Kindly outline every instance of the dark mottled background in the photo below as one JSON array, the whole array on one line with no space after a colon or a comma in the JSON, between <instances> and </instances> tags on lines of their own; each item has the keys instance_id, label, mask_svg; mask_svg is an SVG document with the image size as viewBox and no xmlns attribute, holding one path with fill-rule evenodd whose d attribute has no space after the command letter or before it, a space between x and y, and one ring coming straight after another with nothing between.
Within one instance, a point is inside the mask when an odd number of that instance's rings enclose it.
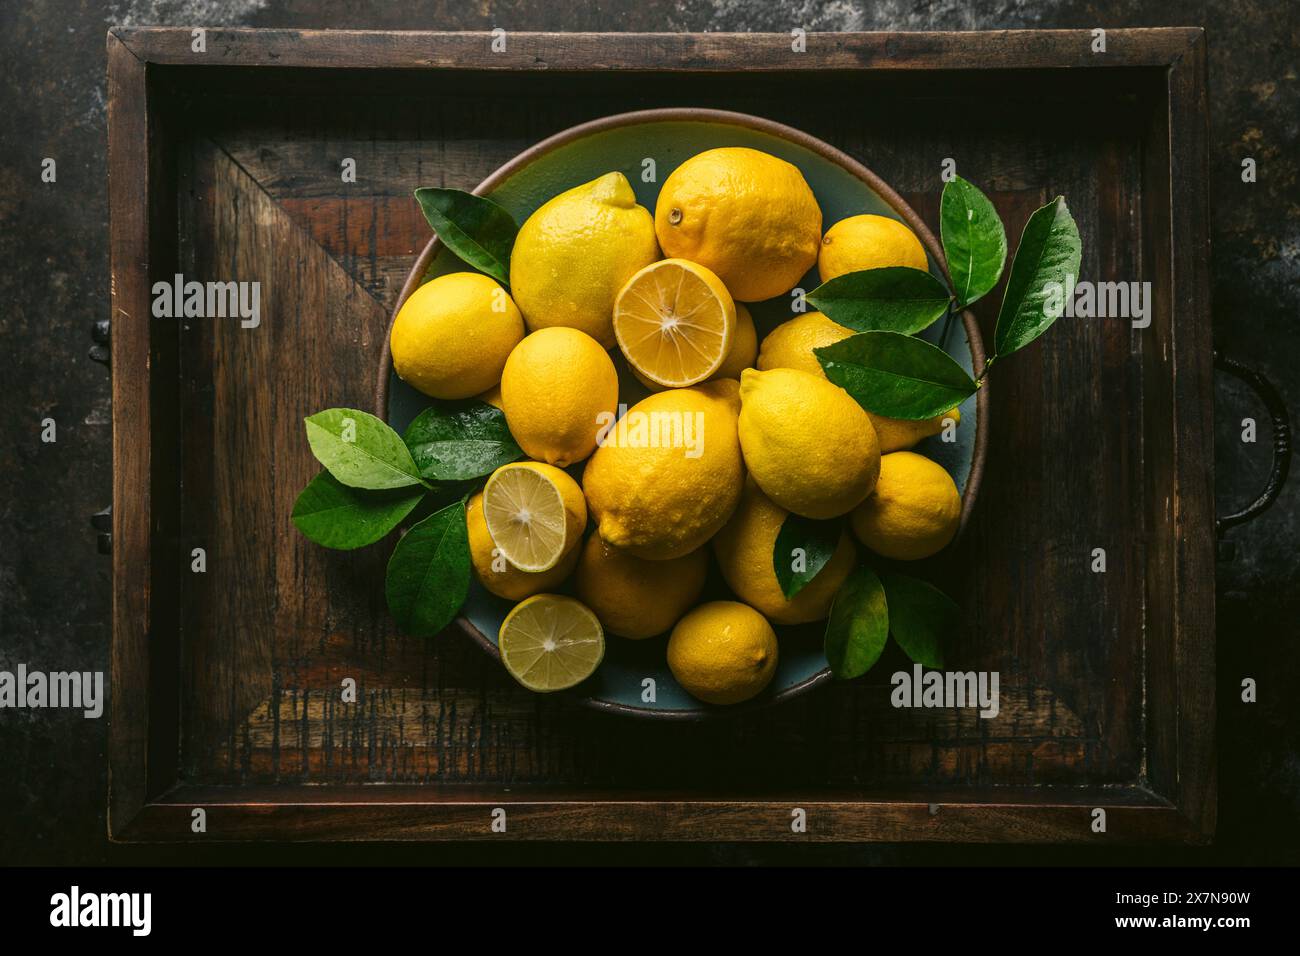
<instances>
[{"instance_id":1,"label":"dark mottled background","mask_svg":"<svg viewBox=\"0 0 1300 956\"><path fill-rule=\"evenodd\" d=\"M108 373L88 358L91 324L108 313L104 34L111 24L354 28L669 31L899 30L1200 25L1209 36L1215 338L1223 350L1268 374L1300 410L1300 79L1300 5L1293 0L1175 3L1159 0L1000 0L744 2L740 0L606 0L588 3L409 0L148 0L96 3L79 0L7 1L0 8L0 359L4 367L0 424L0 668L107 669L109 639L109 561L97 555L88 517L111 500L110 397ZM1218 567L1220 826L1213 848L1122 851L949 847L646 847L639 857L655 862L1041 862L1300 863L1300 703L1295 692L1300 660L1300 495L1296 480L1266 517L1232 532ZM387 862L627 861L638 857L626 847L137 848L111 846L104 833L106 723L63 712L0 711L0 863L82 863L375 860ZM1263 414L1244 389L1222 378L1216 397L1219 510L1249 498L1268 472L1269 441L1244 446L1238 438L1242 416ZM1240 679L1259 680L1260 703L1238 704ZM1258 183L1242 184L1239 163L1248 155L1258 161ZM48 415L58 422L58 443L41 443L39 422ZM58 184L40 182L42 157L58 159Z\"/></svg>"}]
</instances>

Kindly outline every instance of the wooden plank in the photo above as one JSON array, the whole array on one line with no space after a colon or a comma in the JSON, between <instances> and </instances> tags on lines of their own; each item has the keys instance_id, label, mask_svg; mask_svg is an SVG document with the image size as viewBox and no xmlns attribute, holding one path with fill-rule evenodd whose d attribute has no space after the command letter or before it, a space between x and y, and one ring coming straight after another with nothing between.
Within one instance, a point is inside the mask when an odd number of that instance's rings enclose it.
<instances>
[{"instance_id":1,"label":"wooden plank","mask_svg":"<svg viewBox=\"0 0 1300 956\"><path fill-rule=\"evenodd\" d=\"M361 405L387 320L386 314L232 158L209 140L200 137L192 144L186 189L198 198L187 214L187 272L203 281L257 281L262 292L260 325L246 329L238 319L196 319L185 323L189 415L185 444L185 538L208 551L207 572L186 578L186 698L190 703L185 751L188 767L209 766L215 753L233 759L237 729L257 703L270 695L280 668L301 657L334 626L387 633L392 629L382 605L383 558L375 549L343 555L313 546L292 524L290 516L297 495L319 469L307 449L301 421L323 407ZM339 601L339 592L355 598L359 590L372 592L361 600Z\"/></svg>"},{"instance_id":2,"label":"wooden plank","mask_svg":"<svg viewBox=\"0 0 1300 956\"><path fill-rule=\"evenodd\" d=\"M445 669L461 682L476 670L486 670L478 687L427 686L428 655L418 642L402 642L400 655L382 660L357 656L347 635L333 634L317 654L281 667L273 694L260 704L233 735L236 754L227 754L215 764L239 768L239 776L224 781L245 784L290 779L312 783L456 781L548 782L553 769L538 751L538 703L493 668L481 667L476 648L455 648L455 667ZM822 768L817 787L851 783L868 776L875 781L988 779L1001 783L1068 782L1068 773L1051 773L1054 763L1075 763L1089 745L1082 723L1050 688L1013 686L1002 691L999 716L987 721L961 710L900 711L889 706L890 685L879 677L862 685L833 688L823 704L838 711L828 730L814 741L790 732L793 721L765 721L764 759L779 764L798 764L800 752L853 755L866 737L875 742L868 765L849 758ZM787 773L746 767L744 754L709 758L721 732L688 727L669 732L623 721L593 723L592 716L578 712L561 719L567 731L599 737L599 755L642 739L632 757L591 759L575 780L630 786L705 785L725 780L787 779ZM345 676L357 681L357 703L342 703L337 692ZM573 748L568 732L560 741ZM464 640L450 633L445 641Z\"/></svg>"},{"instance_id":3,"label":"wooden plank","mask_svg":"<svg viewBox=\"0 0 1300 956\"><path fill-rule=\"evenodd\" d=\"M563 792L545 788L523 788L507 792L470 787L401 787L277 788L232 791L224 788L180 788L148 807L133 827L133 840L167 842L189 839L193 808L204 808L207 824L204 841L275 839L281 841L365 839L387 841L492 839L582 841L650 840L717 842L931 841L981 843L1000 842L1108 845L1193 839L1177 811L1142 790L1121 789L1063 792L1047 796L1009 791L980 802L938 790L924 798L903 792L830 791L810 798L807 793L772 792L755 799L724 790L713 794L662 792L650 799L616 791ZM1094 808L1106 810L1106 833L1093 832ZM492 832L493 814L504 812L506 832ZM803 810L807 829L797 833L792 826L796 810Z\"/></svg>"},{"instance_id":4,"label":"wooden plank","mask_svg":"<svg viewBox=\"0 0 1300 956\"><path fill-rule=\"evenodd\" d=\"M1198 30L1182 28L1109 29L1106 54L1093 54L1091 30L1065 30L873 33L810 33L804 51L796 51L790 34L731 34L507 33L503 50L493 51L493 36L486 32L424 32L215 29L206 30L206 53L194 53L190 28L114 28L126 44L146 62L176 65L214 65L324 68L528 71L598 70L608 71L653 69L659 72L822 70L913 70L1064 69L1165 66L1194 43Z\"/></svg>"},{"instance_id":5,"label":"wooden plank","mask_svg":"<svg viewBox=\"0 0 1300 956\"><path fill-rule=\"evenodd\" d=\"M1215 746L1215 609L1214 382L1210 284L1210 243L1208 197L1208 107L1206 99L1207 45L1202 31L1191 49L1176 59L1169 72L1169 127L1172 287L1175 302L1172 347L1174 378L1174 417L1173 524L1174 530L1173 623L1178 659L1177 707L1178 775L1175 804L1206 838L1215 832L1217 797Z\"/></svg>"},{"instance_id":6,"label":"wooden plank","mask_svg":"<svg viewBox=\"0 0 1300 956\"><path fill-rule=\"evenodd\" d=\"M111 658L111 685L123 691L110 695L109 830L115 837L138 813L146 801L149 692L148 630L150 619L150 513L152 486L149 436L151 424L150 388L149 193L145 66L116 36L108 35L108 158L109 162L113 418L113 640Z\"/></svg>"},{"instance_id":7,"label":"wooden plank","mask_svg":"<svg viewBox=\"0 0 1300 956\"><path fill-rule=\"evenodd\" d=\"M1146 681L1144 690L1146 757L1142 770L1143 778L1156 793L1176 795L1178 775L1178 649L1176 631L1174 553L1177 533L1173 513L1176 432L1173 353L1175 294L1173 283L1171 216L1174 203L1170 175L1168 78L1162 96L1150 104L1151 117L1144 139L1143 197L1141 207L1143 273L1153 281L1152 323L1145 333L1150 346L1143 350L1146 383L1142 413L1142 453L1144 461L1143 519L1149 530L1146 548L1143 646Z\"/></svg>"},{"instance_id":8,"label":"wooden plank","mask_svg":"<svg viewBox=\"0 0 1300 956\"><path fill-rule=\"evenodd\" d=\"M152 674L175 675L180 655L178 598L181 576L188 560L179 537L180 484L175 480L179 461L178 326L152 316L152 280L174 274L177 207L169 103L157 95L147 67L111 33L108 38L110 109L109 168L114 465L113 530L114 593L112 676L113 686L137 688L138 693L112 694L109 836L123 829L141 797L158 793L176 782L181 690L173 680L152 680Z\"/></svg>"}]
</instances>

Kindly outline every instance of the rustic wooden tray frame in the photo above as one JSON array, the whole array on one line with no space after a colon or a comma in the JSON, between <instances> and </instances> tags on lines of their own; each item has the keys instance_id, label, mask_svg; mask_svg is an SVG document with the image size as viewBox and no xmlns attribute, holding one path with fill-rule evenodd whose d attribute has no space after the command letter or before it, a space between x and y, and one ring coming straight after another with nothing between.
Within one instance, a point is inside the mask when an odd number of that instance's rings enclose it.
<instances>
[{"instance_id":1,"label":"rustic wooden tray frame","mask_svg":"<svg viewBox=\"0 0 1300 956\"><path fill-rule=\"evenodd\" d=\"M492 808L508 807L508 838L555 840L901 840L1067 842L1098 840L1205 842L1215 821L1212 373L1209 305L1205 37L1199 29L1110 30L1106 54L1091 53L1088 31L810 35L806 52L793 54L787 35L511 34L507 52L492 53L487 34L207 30L205 55L193 55L189 29L113 29L108 36L114 436L112 701L110 719L109 830L117 841L190 840L192 807L206 808L208 839L425 840L489 838ZM166 116L155 104L166 69L206 69L214 65L239 71L336 69L526 71L598 70L651 72L1037 70L1156 71L1167 80L1167 111L1144 142L1143 179L1164 202L1144 205L1152 278L1170 293L1156 303L1155 325L1168 331L1171 348L1150 359L1166 383L1150 394L1145 429L1162 429L1147 454L1163 457L1148 472L1172 476L1169 488L1146 488L1151 531L1146 582L1169 605L1149 622L1147 786L1001 789L988 801L971 791L788 793L645 793L528 786L511 792L467 785L225 788L182 783L177 750L178 708L175 649L155 636L176 632L180 567L156 557L172 553L179 494L170 444L179 431L178 411L163 383L177 348L176 325L151 319L151 283L174 272L176 215ZM794 806L808 811L807 831L794 834L789 823ZM1105 835L1090 828L1096 806L1108 810Z\"/></svg>"}]
</instances>

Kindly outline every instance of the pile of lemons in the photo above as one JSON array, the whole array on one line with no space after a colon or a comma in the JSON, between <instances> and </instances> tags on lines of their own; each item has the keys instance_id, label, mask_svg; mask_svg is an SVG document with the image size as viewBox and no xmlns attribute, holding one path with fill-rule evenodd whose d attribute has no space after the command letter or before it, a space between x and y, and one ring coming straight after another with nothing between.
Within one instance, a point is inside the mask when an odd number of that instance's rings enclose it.
<instances>
[{"instance_id":1,"label":"pile of lemons","mask_svg":"<svg viewBox=\"0 0 1300 956\"><path fill-rule=\"evenodd\" d=\"M891 266L927 267L925 251L911 230L891 218L859 214L822 231L822 213L811 189L795 165L751 148L719 148L697 154L664 181L653 215L638 204L626 177L615 171L552 198L525 220L510 256L510 293L487 275L465 272L436 277L414 293L395 317L390 344L396 371L408 384L437 399L480 398L500 408L527 460L501 466L467 505L468 534L475 575L485 589L517 604L500 627L499 644L505 666L523 685L542 692L570 687L589 676L603 659L605 633L641 640L668 633L667 662L678 682L699 700L735 704L761 693L773 676L780 651L771 623L791 624L821 620L856 561L856 544L846 530L824 569L791 599L785 598L774 571L773 544L789 513L820 519L845 515L857 541L889 559L923 559L944 547L956 532L962 502L953 481L941 466L906 449L943 428L942 421L899 421L872 415L824 375L812 351L854 334L818 313L798 314L759 341L745 304L787 294L815 264L823 281L853 271ZM651 393L614 422L620 399L614 347ZM711 553L736 600L700 603ZM554 593L572 577L574 597ZM565 470L585 461L580 482Z\"/></svg>"}]
</instances>

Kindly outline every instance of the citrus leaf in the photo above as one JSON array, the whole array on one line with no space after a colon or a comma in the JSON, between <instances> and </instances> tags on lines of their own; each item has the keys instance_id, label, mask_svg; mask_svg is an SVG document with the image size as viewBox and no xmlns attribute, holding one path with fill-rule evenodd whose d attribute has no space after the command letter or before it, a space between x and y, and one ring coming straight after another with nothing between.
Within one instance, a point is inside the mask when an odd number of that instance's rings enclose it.
<instances>
[{"instance_id":1,"label":"citrus leaf","mask_svg":"<svg viewBox=\"0 0 1300 956\"><path fill-rule=\"evenodd\" d=\"M371 414L354 409L334 408L322 411L305 419L308 440L315 457L342 483L355 488L386 489L421 484L419 472L402 438L385 423Z\"/></svg>"},{"instance_id":2,"label":"citrus leaf","mask_svg":"<svg viewBox=\"0 0 1300 956\"><path fill-rule=\"evenodd\" d=\"M897 573L887 573L881 576L889 607L889 629L897 642L911 660L931 669L942 669L944 665L943 642L956 633L960 626L961 610L945 593L924 581Z\"/></svg>"},{"instance_id":3,"label":"citrus leaf","mask_svg":"<svg viewBox=\"0 0 1300 956\"><path fill-rule=\"evenodd\" d=\"M940 217L942 242L959 308L965 308L992 290L1000 279L1006 262L1007 244L1004 226L991 202L976 186L959 177L945 184L942 196Z\"/></svg>"},{"instance_id":4,"label":"citrus leaf","mask_svg":"<svg viewBox=\"0 0 1300 956\"><path fill-rule=\"evenodd\" d=\"M892 331L871 331L858 334L813 351L829 379L846 390L862 407L874 413L893 418L912 420L930 419L950 410L976 391L976 383L960 365L943 351L919 338Z\"/></svg>"},{"instance_id":5,"label":"citrus leaf","mask_svg":"<svg viewBox=\"0 0 1300 956\"><path fill-rule=\"evenodd\" d=\"M411 636L433 637L455 618L467 595L470 575L470 559L464 500L460 500L435 513L412 527L399 541L388 563L385 588L388 606L400 629Z\"/></svg>"},{"instance_id":6,"label":"citrus leaf","mask_svg":"<svg viewBox=\"0 0 1300 956\"><path fill-rule=\"evenodd\" d=\"M522 451L511 435L503 411L489 404L475 399L458 402L442 402L425 410L411 423L403 437L422 476L434 481L458 481L482 476L522 456Z\"/></svg>"},{"instance_id":7,"label":"citrus leaf","mask_svg":"<svg viewBox=\"0 0 1300 956\"><path fill-rule=\"evenodd\" d=\"M835 519L824 520L812 519L791 513L785 519L775 540L773 552L773 566L779 584L785 597L791 599L817 576L836 551L842 532L842 522Z\"/></svg>"},{"instance_id":8,"label":"citrus leaf","mask_svg":"<svg viewBox=\"0 0 1300 956\"><path fill-rule=\"evenodd\" d=\"M418 486L381 491L355 489L341 483L327 471L322 471L305 487L296 500L291 516L292 521L307 538L324 547L347 550L363 547L382 539L412 511L425 495L425 488Z\"/></svg>"},{"instance_id":9,"label":"citrus leaf","mask_svg":"<svg viewBox=\"0 0 1300 956\"><path fill-rule=\"evenodd\" d=\"M905 267L888 267L850 273L833 278L806 296L807 301L836 323L856 331L889 330L910 334L923 330L946 312L951 296L940 281L926 271Z\"/></svg>"},{"instance_id":10,"label":"citrus leaf","mask_svg":"<svg viewBox=\"0 0 1300 956\"><path fill-rule=\"evenodd\" d=\"M834 676L845 679L857 677L867 672L879 659L887 642L889 614L885 592L877 575L865 565L860 565L849 576L836 594L832 605L825 635L824 650Z\"/></svg>"},{"instance_id":11,"label":"citrus leaf","mask_svg":"<svg viewBox=\"0 0 1300 956\"><path fill-rule=\"evenodd\" d=\"M415 197L426 219L440 240L463 261L497 280L508 288L510 255L518 228L509 212L490 200L458 189L423 187L415 190Z\"/></svg>"},{"instance_id":12,"label":"citrus leaf","mask_svg":"<svg viewBox=\"0 0 1300 956\"><path fill-rule=\"evenodd\" d=\"M1081 241L1078 229L1062 197L1058 197L1036 211L1027 222L1015 255L995 330L995 357L1001 357L1013 353L1031 343L1056 321L1060 313L1051 307L1051 300L1061 294L1052 292L1053 284L1060 291L1077 278L1081 260Z\"/></svg>"}]
</instances>

